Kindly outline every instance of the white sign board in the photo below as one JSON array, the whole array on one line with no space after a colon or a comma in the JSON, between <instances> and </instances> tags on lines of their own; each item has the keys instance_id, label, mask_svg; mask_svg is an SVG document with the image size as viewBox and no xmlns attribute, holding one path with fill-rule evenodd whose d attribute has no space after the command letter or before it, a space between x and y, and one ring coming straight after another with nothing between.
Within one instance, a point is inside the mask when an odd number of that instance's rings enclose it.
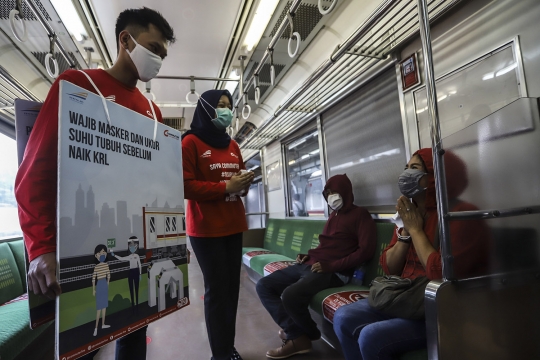
<instances>
[{"instance_id":1,"label":"white sign board","mask_svg":"<svg viewBox=\"0 0 540 360\"><path fill-rule=\"evenodd\" d=\"M63 293L57 300L56 322L58 358L67 360L78 358L189 304L187 281L187 254L184 221L184 204L180 132L158 123L157 136L153 140L155 121L112 102L107 102L111 123L108 122L100 97L63 80L60 85L58 164L58 205L57 209L59 277ZM154 222L154 236L146 229Z\"/></svg>"}]
</instances>

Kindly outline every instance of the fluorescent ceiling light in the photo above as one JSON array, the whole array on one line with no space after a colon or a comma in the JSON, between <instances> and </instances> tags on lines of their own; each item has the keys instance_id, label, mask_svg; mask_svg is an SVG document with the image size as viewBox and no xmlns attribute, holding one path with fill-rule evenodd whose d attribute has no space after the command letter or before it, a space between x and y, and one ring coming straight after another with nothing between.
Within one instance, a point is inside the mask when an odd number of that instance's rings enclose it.
<instances>
[{"instance_id":1,"label":"fluorescent ceiling light","mask_svg":"<svg viewBox=\"0 0 540 360\"><path fill-rule=\"evenodd\" d=\"M83 36L88 36L85 28L82 23L80 18L76 10L73 5L71 0L50 0L63 23L69 32L74 36L76 40L80 42L83 40Z\"/></svg>"},{"instance_id":2,"label":"fluorescent ceiling light","mask_svg":"<svg viewBox=\"0 0 540 360\"><path fill-rule=\"evenodd\" d=\"M442 97L438 98L438 102L439 102L447 98L449 96L447 95L443 95Z\"/></svg>"},{"instance_id":3,"label":"fluorescent ceiling light","mask_svg":"<svg viewBox=\"0 0 540 360\"><path fill-rule=\"evenodd\" d=\"M250 25L250 27L244 40L244 44L246 47L247 51L250 51L257 45L273 14L279 1L280 0L260 0L254 16Z\"/></svg>"},{"instance_id":4,"label":"fluorescent ceiling light","mask_svg":"<svg viewBox=\"0 0 540 360\"><path fill-rule=\"evenodd\" d=\"M196 104L182 103L156 103L157 106L161 108L191 108L196 107Z\"/></svg>"},{"instance_id":5,"label":"fluorescent ceiling light","mask_svg":"<svg viewBox=\"0 0 540 360\"><path fill-rule=\"evenodd\" d=\"M507 73L511 71L517 67L517 63L513 63L513 64L496 72L495 76L497 76L497 77Z\"/></svg>"},{"instance_id":6,"label":"fluorescent ceiling light","mask_svg":"<svg viewBox=\"0 0 540 360\"><path fill-rule=\"evenodd\" d=\"M322 174L322 170L316 170L318 171L314 171L311 175L310 178L315 178L313 177L321 176Z\"/></svg>"},{"instance_id":7,"label":"fluorescent ceiling light","mask_svg":"<svg viewBox=\"0 0 540 360\"><path fill-rule=\"evenodd\" d=\"M238 82L234 81L227 81L225 85L225 89L229 91L232 95L236 89L238 85ZM234 69L233 69L230 74L229 78L234 79L239 79L240 77L240 76L236 74L236 70Z\"/></svg>"},{"instance_id":8,"label":"fluorescent ceiling light","mask_svg":"<svg viewBox=\"0 0 540 360\"><path fill-rule=\"evenodd\" d=\"M289 160L289 165L292 165L297 162L295 160L291 160L290 162Z\"/></svg>"},{"instance_id":9,"label":"fluorescent ceiling light","mask_svg":"<svg viewBox=\"0 0 540 360\"><path fill-rule=\"evenodd\" d=\"M310 155L308 154L306 154L302 156L301 159L305 159L310 157Z\"/></svg>"},{"instance_id":10,"label":"fluorescent ceiling light","mask_svg":"<svg viewBox=\"0 0 540 360\"><path fill-rule=\"evenodd\" d=\"M248 171L252 171L257 169L261 166L258 165L253 166L252 168L248 169Z\"/></svg>"},{"instance_id":11,"label":"fluorescent ceiling light","mask_svg":"<svg viewBox=\"0 0 540 360\"><path fill-rule=\"evenodd\" d=\"M301 144L305 143L307 139L305 138L303 138L299 140L290 145L289 146L289 150L294 148Z\"/></svg>"},{"instance_id":12,"label":"fluorescent ceiling light","mask_svg":"<svg viewBox=\"0 0 540 360\"><path fill-rule=\"evenodd\" d=\"M482 77L482 80L485 80L483 81L487 80L492 79L496 76L495 75L494 73L490 73L485 75Z\"/></svg>"},{"instance_id":13,"label":"fluorescent ceiling light","mask_svg":"<svg viewBox=\"0 0 540 360\"><path fill-rule=\"evenodd\" d=\"M309 153L310 155L314 155L320 152L320 150L318 149L315 150Z\"/></svg>"}]
</instances>

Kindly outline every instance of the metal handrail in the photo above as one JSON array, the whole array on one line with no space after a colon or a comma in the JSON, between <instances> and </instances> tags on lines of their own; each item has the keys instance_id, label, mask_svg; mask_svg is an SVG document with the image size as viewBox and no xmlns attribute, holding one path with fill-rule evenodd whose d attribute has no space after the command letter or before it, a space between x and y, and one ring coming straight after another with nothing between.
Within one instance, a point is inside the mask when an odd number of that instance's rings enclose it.
<instances>
[{"instance_id":1,"label":"metal handrail","mask_svg":"<svg viewBox=\"0 0 540 360\"><path fill-rule=\"evenodd\" d=\"M442 272L444 280L454 280L454 271L449 229L449 221L445 216L448 212L448 203L444 161L444 150L443 150L437 99L432 53L429 14L427 4L427 0L418 0L418 13L423 54L425 75L426 92L428 103L428 111L430 120L430 124L435 180L439 233L442 262Z\"/></svg>"},{"instance_id":2,"label":"metal handrail","mask_svg":"<svg viewBox=\"0 0 540 360\"><path fill-rule=\"evenodd\" d=\"M38 9L33 0L25 0L31 10L37 18L46 31L48 36L53 39L57 47L70 66L71 68L75 68L77 64L69 57L69 55L56 35L55 31L51 27Z\"/></svg>"},{"instance_id":3,"label":"metal handrail","mask_svg":"<svg viewBox=\"0 0 540 360\"><path fill-rule=\"evenodd\" d=\"M226 81L239 82L239 79L226 78L212 77L207 77L187 76L156 76L155 79L162 79L183 80L187 80L208 81Z\"/></svg>"},{"instance_id":4,"label":"metal handrail","mask_svg":"<svg viewBox=\"0 0 540 360\"><path fill-rule=\"evenodd\" d=\"M467 220L486 219L521 216L540 213L540 205L533 206L496 210L484 210L470 211L452 212L448 212L444 217L451 221L460 220Z\"/></svg>"},{"instance_id":5,"label":"metal handrail","mask_svg":"<svg viewBox=\"0 0 540 360\"><path fill-rule=\"evenodd\" d=\"M248 213L244 214L247 216L256 215L268 215L271 213L267 212L256 212L252 213Z\"/></svg>"},{"instance_id":6,"label":"metal handrail","mask_svg":"<svg viewBox=\"0 0 540 360\"><path fill-rule=\"evenodd\" d=\"M245 143L247 143L259 132L282 113L314 83L332 67L341 57L345 55L348 50L366 33L372 29L375 24L395 6L401 1L399 0L386 0L352 35L331 55L329 60L324 63L296 90L294 94L281 105L281 107L254 132L246 139ZM261 63L257 69L262 68ZM285 17L284 22L288 19Z\"/></svg>"},{"instance_id":7,"label":"metal handrail","mask_svg":"<svg viewBox=\"0 0 540 360\"><path fill-rule=\"evenodd\" d=\"M277 31L272 39L259 63L259 64L248 80L244 85L243 93L239 93L238 98L233 107L237 107L249 90L251 85L254 83L256 75L258 76L266 62L270 57L273 51L275 46L289 25L289 17L285 16ZM289 8L288 12L292 19L296 13L301 4L302 0L295 0Z\"/></svg>"},{"instance_id":8,"label":"metal handrail","mask_svg":"<svg viewBox=\"0 0 540 360\"><path fill-rule=\"evenodd\" d=\"M328 104L337 97L332 93L339 89L342 98L348 95L352 89L348 86L352 79L358 78L386 58L393 48L417 35L419 30L417 15L411 15L412 11L416 13L416 6L408 2L387 0L349 37L350 43L346 42L338 47L330 59L323 63L293 95L289 98L245 140L241 144L241 148L250 149L259 149L269 142L279 138L286 133L290 133L291 129L296 128L296 124L328 108ZM429 0L428 5L432 21L438 18L448 10L461 1L459 0ZM347 87L349 91L343 92L340 87ZM359 44L365 45L367 48L358 49ZM385 56L374 58L372 54ZM353 47L358 53L351 54ZM370 23L372 23L371 29L366 29ZM376 73L382 72L378 68ZM342 55L338 60L337 55Z\"/></svg>"},{"instance_id":9,"label":"metal handrail","mask_svg":"<svg viewBox=\"0 0 540 360\"><path fill-rule=\"evenodd\" d=\"M0 67L0 78L3 80L22 94L26 96L29 100L38 101L42 101L37 97L28 89L23 85L16 79L5 69L1 66Z\"/></svg>"}]
</instances>

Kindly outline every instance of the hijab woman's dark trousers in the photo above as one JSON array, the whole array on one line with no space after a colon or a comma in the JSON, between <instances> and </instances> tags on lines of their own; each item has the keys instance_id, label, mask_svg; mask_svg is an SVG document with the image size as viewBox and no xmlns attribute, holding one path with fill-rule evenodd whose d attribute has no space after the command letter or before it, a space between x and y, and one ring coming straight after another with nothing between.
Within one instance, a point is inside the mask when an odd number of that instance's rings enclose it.
<instances>
[{"instance_id":1,"label":"hijab woman's dark trousers","mask_svg":"<svg viewBox=\"0 0 540 360\"><path fill-rule=\"evenodd\" d=\"M242 232L228 236L208 238L190 236L190 241L203 275L205 288L204 302L206 326L211 349L214 360L227 360L231 358L234 346L236 318L239 295L242 252Z\"/></svg>"}]
</instances>

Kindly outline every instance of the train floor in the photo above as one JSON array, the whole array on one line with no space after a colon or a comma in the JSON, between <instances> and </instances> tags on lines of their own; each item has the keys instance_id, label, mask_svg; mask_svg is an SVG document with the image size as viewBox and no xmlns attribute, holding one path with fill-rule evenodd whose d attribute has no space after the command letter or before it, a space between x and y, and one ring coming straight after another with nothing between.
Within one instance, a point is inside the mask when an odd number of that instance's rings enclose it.
<instances>
[{"instance_id":1,"label":"train floor","mask_svg":"<svg viewBox=\"0 0 540 360\"><path fill-rule=\"evenodd\" d=\"M202 273L191 248L191 263L189 267L189 278L190 306L149 325L148 332L149 342L147 350L147 359L164 360L206 360L211 358L210 350L204 320L203 297L204 291ZM265 352L282 344L278 336L279 328L273 321L262 305L256 293L254 284L248 277L246 273L242 268L241 278L240 299L238 309L235 346L244 360L257 360L266 359ZM313 342L313 349L311 353L294 356L290 359L307 360L339 360L344 359L342 355L322 340ZM102 348L94 360L110 360L114 359L115 344L113 343Z\"/></svg>"}]
</instances>

